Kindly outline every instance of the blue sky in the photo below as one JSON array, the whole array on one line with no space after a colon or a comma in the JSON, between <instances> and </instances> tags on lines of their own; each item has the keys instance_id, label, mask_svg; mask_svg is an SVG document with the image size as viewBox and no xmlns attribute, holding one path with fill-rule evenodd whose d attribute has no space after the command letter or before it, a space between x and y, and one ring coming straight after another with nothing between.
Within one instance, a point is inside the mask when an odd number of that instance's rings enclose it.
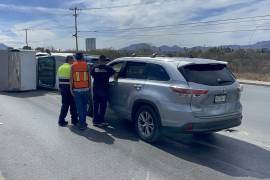
<instances>
[{"instance_id":1,"label":"blue sky","mask_svg":"<svg viewBox=\"0 0 270 180\"><path fill-rule=\"evenodd\" d=\"M201 21L207 21L265 15L269 15L270 0L154 0L136 0L132 1L124 0L39 0L0 0L0 42L15 47L21 47L24 45L25 33L22 29L29 28L29 44L33 47L43 46L48 47L52 46L58 49L74 49L73 27L74 23L74 19L69 8L77 6L84 9L89 8L114 6L123 5L139 4L140 5L123 8L91 10L83 10L79 12L78 22L80 31L95 30L100 32L79 32L79 48L84 49L84 39L87 37L97 37L97 48L120 48L135 43L144 42L156 45L176 45L190 47L199 45L202 46L212 46L228 44L247 44L270 39L269 31L261 29L270 29L270 17L245 19L243 22L229 22L221 24L206 24L198 26L177 26L166 28L158 28L120 31L119 29L176 24L182 23L186 24ZM203 33L203 32L229 31L225 33ZM256 31L241 32L237 30L248 30L257 29ZM193 34L199 32L202 34Z\"/></svg>"}]
</instances>

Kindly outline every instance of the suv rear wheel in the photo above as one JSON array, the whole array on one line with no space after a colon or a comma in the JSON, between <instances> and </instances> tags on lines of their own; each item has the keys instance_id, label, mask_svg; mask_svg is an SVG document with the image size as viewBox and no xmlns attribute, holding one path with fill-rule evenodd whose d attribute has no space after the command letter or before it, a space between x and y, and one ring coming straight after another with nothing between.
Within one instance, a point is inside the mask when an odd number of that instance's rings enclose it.
<instances>
[{"instance_id":1,"label":"suv rear wheel","mask_svg":"<svg viewBox=\"0 0 270 180\"><path fill-rule=\"evenodd\" d=\"M160 121L159 117L155 111L149 106L142 106L142 107L138 109L135 115L135 126L137 134L139 135L142 140L152 143L151 142L157 141L160 135Z\"/></svg>"}]
</instances>

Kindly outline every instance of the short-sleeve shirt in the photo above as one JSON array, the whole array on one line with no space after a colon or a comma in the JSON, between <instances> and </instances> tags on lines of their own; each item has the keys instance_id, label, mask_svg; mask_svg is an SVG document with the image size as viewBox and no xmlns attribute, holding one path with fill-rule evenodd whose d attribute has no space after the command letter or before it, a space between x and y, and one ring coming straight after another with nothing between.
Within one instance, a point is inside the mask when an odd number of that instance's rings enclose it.
<instances>
[{"instance_id":1,"label":"short-sleeve shirt","mask_svg":"<svg viewBox=\"0 0 270 180\"><path fill-rule=\"evenodd\" d=\"M109 79L115 72L110 66L106 65L97 65L95 66L94 66L91 72L91 76L92 76L94 80L93 85L93 92L102 95L108 95L109 91Z\"/></svg>"}]
</instances>

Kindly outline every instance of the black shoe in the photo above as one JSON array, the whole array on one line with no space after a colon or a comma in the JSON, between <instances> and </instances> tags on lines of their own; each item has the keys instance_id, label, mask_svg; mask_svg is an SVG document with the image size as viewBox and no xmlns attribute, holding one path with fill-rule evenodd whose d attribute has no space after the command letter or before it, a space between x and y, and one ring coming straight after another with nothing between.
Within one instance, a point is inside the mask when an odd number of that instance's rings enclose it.
<instances>
[{"instance_id":1,"label":"black shoe","mask_svg":"<svg viewBox=\"0 0 270 180\"><path fill-rule=\"evenodd\" d=\"M68 122L66 121L60 121L62 122L58 122L58 125L62 127L64 127L68 125Z\"/></svg>"},{"instance_id":2,"label":"black shoe","mask_svg":"<svg viewBox=\"0 0 270 180\"><path fill-rule=\"evenodd\" d=\"M79 130L83 130L82 131L87 129L87 124L83 125L82 125L79 123L78 122L76 126Z\"/></svg>"},{"instance_id":3,"label":"black shoe","mask_svg":"<svg viewBox=\"0 0 270 180\"><path fill-rule=\"evenodd\" d=\"M101 122L103 123L94 123L93 125L97 127L104 127L109 125L109 123L105 122Z\"/></svg>"},{"instance_id":4,"label":"black shoe","mask_svg":"<svg viewBox=\"0 0 270 180\"><path fill-rule=\"evenodd\" d=\"M74 125L77 125L79 121L77 120L73 121L72 119L71 123Z\"/></svg>"},{"instance_id":5,"label":"black shoe","mask_svg":"<svg viewBox=\"0 0 270 180\"><path fill-rule=\"evenodd\" d=\"M107 122L103 122L102 121L101 126L108 126L110 124Z\"/></svg>"},{"instance_id":6,"label":"black shoe","mask_svg":"<svg viewBox=\"0 0 270 180\"><path fill-rule=\"evenodd\" d=\"M99 126L100 123L93 123L93 126L97 126L95 127Z\"/></svg>"}]
</instances>

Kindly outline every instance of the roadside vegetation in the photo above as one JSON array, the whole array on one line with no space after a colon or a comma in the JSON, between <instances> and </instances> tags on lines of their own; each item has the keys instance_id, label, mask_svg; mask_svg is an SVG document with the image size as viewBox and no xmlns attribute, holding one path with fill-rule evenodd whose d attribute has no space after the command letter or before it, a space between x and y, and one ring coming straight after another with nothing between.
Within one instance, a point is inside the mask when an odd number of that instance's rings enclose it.
<instances>
[{"instance_id":1,"label":"roadside vegetation","mask_svg":"<svg viewBox=\"0 0 270 180\"><path fill-rule=\"evenodd\" d=\"M157 54L172 57L191 57L206 58L220 60L228 62L230 68L236 76L236 78L253 80L270 81L270 51L268 50L260 49L256 50L252 49L240 49L234 50L230 48L216 47L206 50L201 50L187 49L182 52L163 52ZM95 55L103 54L112 59L120 57L131 56L134 52L138 56L151 56L154 52L148 49L143 49L136 51L125 51L109 49L105 49L101 50L95 50L86 53L90 54Z\"/></svg>"},{"instance_id":2,"label":"roadside vegetation","mask_svg":"<svg viewBox=\"0 0 270 180\"><path fill-rule=\"evenodd\" d=\"M111 59L115 59L121 57L125 57L132 56L135 52L136 56L152 56L153 53L156 53L161 56L174 57L183 57L206 58L225 61L229 62L229 66L237 78L242 79L255 80L266 81L270 81L270 50L264 49L233 49L226 47L214 47L206 50L196 49L190 49L186 48L184 51L178 52L155 52L150 49L142 49L134 51L107 49L94 50L87 52L83 52L90 55L98 55L103 54ZM75 52L71 50L72 51L64 51L67 52ZM53 52L57 50L52 49Z\"/></svg>"}]
</instances>

